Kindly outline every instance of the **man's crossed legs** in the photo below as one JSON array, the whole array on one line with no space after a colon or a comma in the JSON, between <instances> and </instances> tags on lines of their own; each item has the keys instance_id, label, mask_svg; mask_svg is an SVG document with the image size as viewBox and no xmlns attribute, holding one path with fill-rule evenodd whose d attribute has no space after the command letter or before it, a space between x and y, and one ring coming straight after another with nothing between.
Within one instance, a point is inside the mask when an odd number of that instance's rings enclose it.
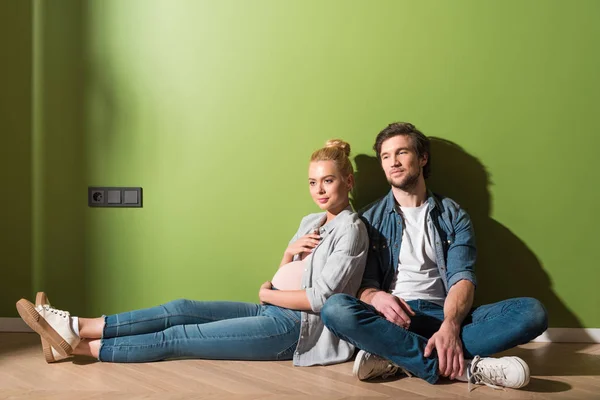
<instances>
[{"instance_id":1,"label":"man's crossed legs","mask_svg":"<svg viewBox=\"0 0 600 400\"><path fill-rule=\"evenodd\" d=\"M429 338L440 328L444 318L443 307L424 300L407 301L417 315L411 317L410 329L405 329L385 319L374 307L346 294L336 294L328 299L321 312L322 319L329 330L342 339L371 354L361 352L357 357L357 363L374 354L386 360L408 372L433 384L439 379L438 358L435 350L430 357L423 356ZM483 358L528 342L547 330L547 314L545 308L538 300L531 298L516 298L474 308L465 319L461 328L464 358L471 361L468 373L470 381L474 383L486 383L497 386L520 387L528 384L529 374L527 365L521 360L515 357L500 359L487 359ZM387 370L381 369L381 373L369 374L368 378L383 374ZM519 371L515 377L514 369L515 365ZM515 363L523 364L517 367Z\"/></svg>"}]
</instances>

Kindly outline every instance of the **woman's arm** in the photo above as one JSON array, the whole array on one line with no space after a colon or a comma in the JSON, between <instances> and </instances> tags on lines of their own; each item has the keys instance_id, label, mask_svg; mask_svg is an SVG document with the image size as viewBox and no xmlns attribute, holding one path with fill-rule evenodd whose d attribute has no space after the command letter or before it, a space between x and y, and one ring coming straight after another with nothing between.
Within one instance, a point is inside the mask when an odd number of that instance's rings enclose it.
<instances>
[{"instance_id":1,"label":"woman's arm","mask_svg":"<svg viewBox=\"0 0 600 400\"><path fill-rule=\"evenodd\" d=\"M259 298L261 302L285 308L296 310L307 311L311 310L311 307L307 297L305 290L272 290L271 282L266 282L260 287L259 294Z\"/></svg>"},{"instance_id":2,"label":"woman's arm","mask_svg":"<svg viewBox=\"0 0 600 400\"><path fill-rule=\"evenodd\" d=\"M320 235L317 233L310 233L303 236L296 240L296 235L285 251L281 262L280 267L284 265L293 261L293 257L297 254L303 253L311 253L318 244L320 240Z\"/></svg>"}]
</instances>

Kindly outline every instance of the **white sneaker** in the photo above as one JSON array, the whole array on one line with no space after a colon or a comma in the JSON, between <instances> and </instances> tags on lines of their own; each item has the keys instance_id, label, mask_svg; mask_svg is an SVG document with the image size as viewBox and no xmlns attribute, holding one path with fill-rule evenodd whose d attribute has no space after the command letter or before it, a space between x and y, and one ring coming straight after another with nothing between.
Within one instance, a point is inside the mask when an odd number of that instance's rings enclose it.
<instances>
[{"instance_id":1,"label":"white sneaker","mask_svg":"<svg viewBox=\"0 0 600 400\"><path fill-rule=\"evenodd\" d=\"M530 377L530 371L528 366L525 361L518 357L513 356L498 358L482 358L475 356L467 372L469 383L469 391L472 391L472 384L484 384L495 389L500 389L504 387L513 388L520 388L525 386L529 383Z\"/></svg>"},{"instance_id":2,"label":"white sneaker","mask_svg":"<svg viewBox=\"0 0 600 400\"><path fill-rule=\"evenodd\" d=\"M42 336L40 336L43 352L45 359L47 363L51 363L59 361L71 357L66 357L57 352ZM45 292L37 292L36 297L36 308L39 306L47 305L51 306L49 300Z\"/></svg>"},{"instance_id":3,"label":"white sneaker","mask_svg":"<svg viewBox=\"0 0 600 400\"><path fill-rule=\"evenodd\" d=\"M56 309L47 304L36 306L26 299L20 299L16 305L17 309L21 317L28 326L40 335L42 339L46 340L55 351L60 355L64 357L68 357L81 340L79 336L72 331L70 314L66 311Z\"/></svg>"},{"instance_id":4,"label":"white sneaker","mask_svg":"<svg viewBox=\"0 0 600 400\"><path fill-rule=\"evenodd\" d=\"M408 371L394 364L390 361L374 354L361 350L360 350L356 357L353 368L353 375L359 378L359 380L363 381L380 377L380 378L384 379L394 375L400 370L409 376L413 376Z\"/></svg>"}]
</instances>

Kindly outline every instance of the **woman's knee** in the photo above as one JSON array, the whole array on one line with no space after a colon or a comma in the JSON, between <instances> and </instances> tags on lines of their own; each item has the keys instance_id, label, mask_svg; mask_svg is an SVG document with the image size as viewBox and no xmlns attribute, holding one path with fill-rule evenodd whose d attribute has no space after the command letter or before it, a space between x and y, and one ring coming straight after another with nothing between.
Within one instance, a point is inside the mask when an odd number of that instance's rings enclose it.
<instances>
[{"instance_id":1,"label":"woman's knee","mask_svg":"<svg viewBox=\"0 0 600 400\"><path fill-rule=\"evenodd\" d=\"M166 308L169 312L180 313L188 309L192 306L193 301L192 300L184 299L178 299L171 301L162 305L165 309Z\"/></svg>"}]
</instances>

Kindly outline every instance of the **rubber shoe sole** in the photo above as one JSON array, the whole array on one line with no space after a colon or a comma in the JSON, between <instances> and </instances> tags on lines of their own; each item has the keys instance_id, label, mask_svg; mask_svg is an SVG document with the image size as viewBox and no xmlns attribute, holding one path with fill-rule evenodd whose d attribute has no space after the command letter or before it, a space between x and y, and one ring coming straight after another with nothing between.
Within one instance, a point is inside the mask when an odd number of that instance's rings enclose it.
<instances>
[{"instance_id":1,"label":"rubber shoe sole","mask_svg":"<svg viewBox=\"0 0 600 400\"><path fill-rule=\"evenodd\" d=\"M33 330L40 335L42 339L47 341L49 345L55 349L60 354L65 357L70 356L73 351L71 345L64 340L47 322L37 311L31 302L25 299L21 299L16 304L17 311L26 324Z\"/></svg>"},{"instance_id":2,"label":"rubber shoe sole","mask_svg":"<svg viewBox=\"0 0 600 400\"><path fill-rule=\"evenodd\" d=\"M45 359L47 363L53 363L57 361L54 357L51 345L41 336L40 336L43 352ZM50 303L45 292L37 292L36 297L36 304L35 302L36 307L40 305L50 304Z\"/></svg>"},{"instance_id":3,"label":"rubber shoe sole","mask_svg":"<svg viewBox=\"0 0 600 400\"><path fill-rule=\"evenodd\" d=\"M526 378L524 382L519 386L516 388L521 388L528 385L530 380L530 371L528 365L525 361L520 358L516 356L512 358L521 365L525 371L525 376Z\"/></svg>"},{"instance_id":4,"label":"rubber shoe sole","mask_svg":"<svg viewBox=\"0 0 600 400\"><path fill-rule=\"evenodd\" d=\"M355 359L353 366L352 374L360 380L362 381L366 378L359 376L359 372L363 359L366 355L367 354L363 351L359 351Z\"/></svg>"}]
</instances>

